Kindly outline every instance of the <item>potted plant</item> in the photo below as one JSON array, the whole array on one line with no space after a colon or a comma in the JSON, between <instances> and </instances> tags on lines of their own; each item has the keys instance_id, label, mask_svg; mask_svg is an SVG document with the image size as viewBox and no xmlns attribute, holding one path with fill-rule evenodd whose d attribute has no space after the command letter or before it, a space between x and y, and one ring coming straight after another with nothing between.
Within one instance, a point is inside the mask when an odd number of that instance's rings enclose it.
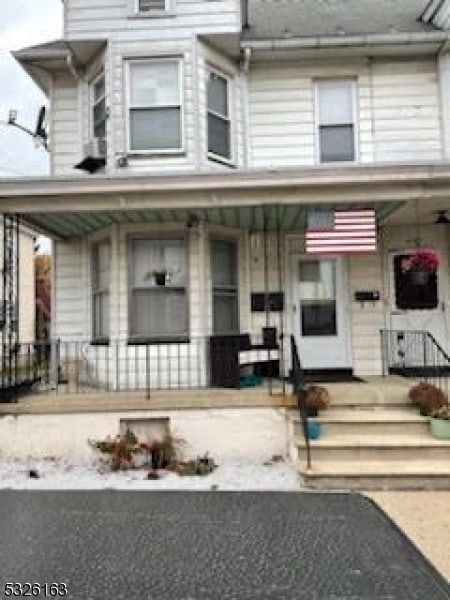
<instances>
[{"instance_id":1,"label":"potted plant","mask_svg":"<svg viewBox=\"0 0 450 600\"><path fill-rule=\"evenodd\" d=\"M409 392L409 397L413 404L419 407L420 413L423 416L428 416L434 412L446 406L448 402L446 397L442 390L431 384L424 382L420 382L411 388Z\"/></svg>"},{"instance_id":2,"label":"potted plant","mask_svg":"<svg viewBox=\"0 0 450 600\"><path fill-rule=\"evenodd\" d=\"M328 408L330 401L330 397L327 389L321 386L314 385L310 385L304 389L301 394L300 403L303 402L306 407L306 412L309 417L317 417L320 410Z\"/></svg>"},{"instance_id":3,"label":"potted plant","mask_svg":"<svg viewBox=\"0 0 450 600\"><path fill-rule=\"evenodd\" d=\"M436 272L440 263L440 258L438 253L434 250L430 248L418 248L402 261L402 270L408 277L412 285L426 285L431 274Z\"/></svg>"},{"instance_id":4,"label":"potted plant","mask_svg":"<svg viewBox=\"0 0 450 600\"><path fill-rule=\"evenodd\" d=\"M430 420L430 427L432 435L436 438L450 440L450 409L448 404L432 412Z\"/></svg>"}]
</instances>

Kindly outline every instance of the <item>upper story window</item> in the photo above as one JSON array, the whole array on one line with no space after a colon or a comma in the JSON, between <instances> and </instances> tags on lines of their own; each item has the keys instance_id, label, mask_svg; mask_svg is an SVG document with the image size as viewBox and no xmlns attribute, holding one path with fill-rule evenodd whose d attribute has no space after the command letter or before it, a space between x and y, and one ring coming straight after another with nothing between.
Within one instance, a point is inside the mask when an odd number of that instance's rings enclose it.
<instances>
[{"instance_id":1,"label":"upper story window","mask_svg":"<svg viewBox=\"0 0 450 600\"><path fill-rule=\"evenodd\" d=\"M129 152L146 153L162 153L179 152L183 151L182 126L182 102L181 63L180 59L161 59L156 60L129 62Z\"/></svg>"},{"instance_id":2,"label":"upper story window","mask_svg":"<svg viewBox=\"0 0 450 600\"><path fill-rule=\"evenodd\" d=\"M171 10L172 6L171 5L172 0L136 0L137 4L137 12L152 16L152 14L159 14L164 13Z\"/></svg>"},{"instance_id":3,"label":"upper story window","mask_svg":"<svg viewBox=\"0 0 450 600\"><path fill-rule=\"evenodd\" d=\"M356 93L355 82L351 80L328 80L316 82L316 114L318 149L318 155L320 163L335 162L350 162L356 160L356 154L355 99Z\"/></svg>"},{"instance_id":4,"label":"upper story window","mask_svg":"<svg viewBox=\"0 0 450 600\"><path fill-rule=\"evenodd\" d=\"M103 141L106 139L106 122L107 118L106 95L105 75L103 71L92 80L90 87L91 115L90 114L91 124L91 137Z\"/></svg>"},{"instance_id":5,"label":"upper story window","mask_svg":"<svg viewBox=\"0 0 450 600\"><path fill-rule=\"evenodd\" d=\"M213 71L208 72L207 93L207 121L208 143L208 153L212 158L216 157L230 161L231 159L231 128L230 113L229 90L229 82L227 78Z\"/></svg>"}]
</instances>

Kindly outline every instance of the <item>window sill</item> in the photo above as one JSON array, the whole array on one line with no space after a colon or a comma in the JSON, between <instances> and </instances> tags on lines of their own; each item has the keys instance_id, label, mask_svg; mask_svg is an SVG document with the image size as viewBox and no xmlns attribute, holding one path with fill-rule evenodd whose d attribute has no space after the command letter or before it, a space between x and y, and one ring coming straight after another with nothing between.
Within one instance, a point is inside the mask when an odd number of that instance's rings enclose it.
<instances>
[{"instance_id":1,"label":"window sill","mask_svg":"<svg viewBox=\"0 0 450 600\"><path fill-rule=\"evenodd\" d=\"M136 151L130 150L126 155L127 159L133 160L136 159L147 159L164 158L176 156L185 156L187 152L183 149L170 149L166 150L162 150L154 151L150 150Z\"/></svg>"},{"instance_id":2,"label":"window sill","mask_svg":"<svg viewBox=\"0 0 450 600\"><path fill-rule=\"evenodd\" d=\"M156 19L176 17L174 11L157 10L148 10L150 11L134 12L129 14L128 19L151 19L158 18Z\"/></svg>"},{"instance_id":3,"label":"window sill","mask_svg":"<svg viewBox=\"0 0 450 600\"><path fill-rule=\"evenodd\" d=\"M189 336L170 337L170 338L165 337L161 336L162 337L148 338L141 338L143 337L135 338L129 338L127 341L127 345L131 346L136 345L147 345L180 344L187 344L191 342Z\"/></svg>"},{"instance_id":4,"label":"window sill","mask_svg":"<svg viewBox=\"0 0 450 600\"><path fill-rule=\"evenodd\" d=\"M208 153L208 160L209 160L216 163L222 164L231 168L235 169L236 167L235 163L230 159L225 158L220 156L213 153Z\"/></svg>"}]
</instances>

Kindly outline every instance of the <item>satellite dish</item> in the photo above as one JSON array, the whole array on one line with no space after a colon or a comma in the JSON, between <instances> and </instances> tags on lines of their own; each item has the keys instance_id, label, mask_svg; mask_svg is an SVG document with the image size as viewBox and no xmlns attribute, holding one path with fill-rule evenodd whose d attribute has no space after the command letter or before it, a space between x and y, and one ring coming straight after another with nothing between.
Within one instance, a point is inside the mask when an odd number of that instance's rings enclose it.
<instances>
[{"instance_id":1,"label":"satellite dish","mask_svg":"<svg viewBox=\"0 0 450 600\"><path fill-rule=\"evenodd\" d=\"M45 127L46 111L46 107L42 106L39 111L35 130L35 136L41 138L45 141L47 138L47 133Z\"/></svg>"}]
</instances>

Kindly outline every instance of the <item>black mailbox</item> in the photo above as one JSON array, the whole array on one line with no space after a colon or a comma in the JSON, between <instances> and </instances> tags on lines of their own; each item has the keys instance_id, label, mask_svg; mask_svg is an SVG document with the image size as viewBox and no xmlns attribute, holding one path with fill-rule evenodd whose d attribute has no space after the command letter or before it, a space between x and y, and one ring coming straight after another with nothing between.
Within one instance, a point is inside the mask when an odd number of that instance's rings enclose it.
<instances>
[{"instance_id":1,"label":"black mailbox","mask_svg":"<svg viewBox=\"0 0 450 600\"><path fill-rule=\"evenodd\" d=\"M362 303L367 302L376 302L380 301L380 292L376 290L366 290L364 291L357 291L354 293L354 297L355 301Z\"/></svg>"}]
</instances>

